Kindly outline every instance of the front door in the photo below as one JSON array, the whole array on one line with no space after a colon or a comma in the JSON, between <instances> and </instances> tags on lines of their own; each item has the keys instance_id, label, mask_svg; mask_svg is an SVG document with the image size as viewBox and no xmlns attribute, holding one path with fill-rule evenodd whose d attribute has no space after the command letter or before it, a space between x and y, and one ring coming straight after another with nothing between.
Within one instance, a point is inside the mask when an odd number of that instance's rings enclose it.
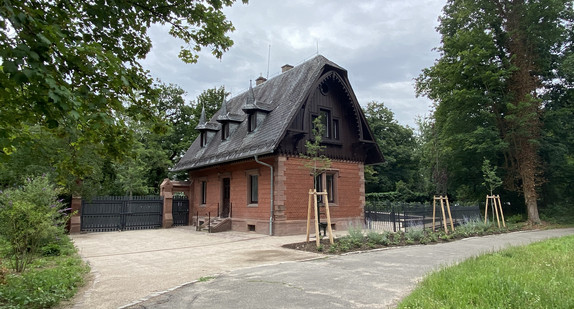
<instances>
[{"instance_id":1,"label":"front door","mask_svg":"<svg viewBox=\"0 0 574 309\"><path fill-rule=\"evenodd\" d=\"M230 178L223 178L222 187L222 206L220 216L222 218L226 218L230 216Z\"/></svg>"}]
</instances>

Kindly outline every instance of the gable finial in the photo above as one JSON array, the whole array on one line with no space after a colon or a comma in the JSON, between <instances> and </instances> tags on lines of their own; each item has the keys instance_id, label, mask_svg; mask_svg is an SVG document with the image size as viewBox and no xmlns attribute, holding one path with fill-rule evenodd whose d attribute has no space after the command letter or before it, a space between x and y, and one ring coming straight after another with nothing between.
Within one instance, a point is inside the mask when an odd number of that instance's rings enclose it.
<instances>
[{"instance_id":1,"label":"gable finial","mask_svg":"<svg viewBox=\"0 0 574 309\"><path fill-rule=\"evenodd\" d=\"M227 107L227 101L224 96L222 103L221 110L221 115L226 115L228 114Z\"/></svg>"},{"instance_id":2,"label":"gable finial","mask_svg":"<svg viewBox=\"0 0 574 309\"><path fill-rule=\"evenodd\" d=\"M200 113L199 125L202 125L206 123L205 106L203 103L201 114Z\"/></svg>"},{"instance_id":3,"label":"gable finial","mask_svg":"<svg viewBox=\"0 0 574 309\"><path fill-rule=\"evenodd\" d=\"M255 104L255 98L254 91L252 87L252 80L250 80L250 86L248 92L248 96L247 96L245 105L249 106Z\"/></svg>"}]
</instances>

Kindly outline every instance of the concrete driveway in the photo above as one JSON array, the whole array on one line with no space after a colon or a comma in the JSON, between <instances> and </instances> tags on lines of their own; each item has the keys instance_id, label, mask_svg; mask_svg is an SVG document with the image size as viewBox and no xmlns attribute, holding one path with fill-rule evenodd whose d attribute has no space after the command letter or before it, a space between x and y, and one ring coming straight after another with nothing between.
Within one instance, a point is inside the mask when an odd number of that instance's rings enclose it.
<instances>
[{"instance_id":1,"label":"concrete driveway","mask_svg":"<svg viewBox=\"0 0 574 309\"><path fill-rule=\"evenodd\" d=\"M256 267L229 272L207 281L190 284L129 307L134 309L155 308L252 308L394 308L398 301L412 290L420 279L431 270L455 263L473 256L514 245L521 245L549 238L574 234L574 229L519 232L481 237L469 238L453 242L433 245L400 247L362 253L339 256L330 256L326 258Z\"/></svg>"},{"instance_id":2,"label":"concrete driveway","mask_svg":"<svg viewBox=\"0 0 574 309\"><path fill-rule=\"evenodd\" d=\"M251 233L230 232L209 234L204 232L197 232L191 227L178 227L169 229L79 234L71 236L83 259L91 265L93 281L80 291L70 304L63 305L68 308L117 308L156 295L160 292L177 287L201 278L246 267L317 258L317 254L280 248L282 244L305 241L305 236L296 236L274 237Z\"/></svg>"}]
</instances>

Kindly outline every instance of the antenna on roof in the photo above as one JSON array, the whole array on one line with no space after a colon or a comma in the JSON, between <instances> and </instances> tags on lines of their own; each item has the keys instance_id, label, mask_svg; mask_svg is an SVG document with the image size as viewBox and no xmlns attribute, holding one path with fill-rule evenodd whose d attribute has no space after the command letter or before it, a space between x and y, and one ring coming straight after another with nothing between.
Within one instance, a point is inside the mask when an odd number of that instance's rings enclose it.
<instances>
[{"instance_id":1,"label":"antenna on roof","mask_svg":"<svg viewBox=\"0 0 574 309\"><path fill-rule=\"evenodd\" d=\"M268 62L266 78L268 79L269 77L269 72L270 60L270 56L271 46L269 43L268 50Z\"/></svg>"},{"instance_id":2,"label":"antenna on roof","mask_svg":"<svg viewBox=\"0 0 574 309\"><path fill-rule=\"evenodd\" d=\"M317 38L316 43L316 54L319 55L319 43Z\"/></svg>"}]
</instances>

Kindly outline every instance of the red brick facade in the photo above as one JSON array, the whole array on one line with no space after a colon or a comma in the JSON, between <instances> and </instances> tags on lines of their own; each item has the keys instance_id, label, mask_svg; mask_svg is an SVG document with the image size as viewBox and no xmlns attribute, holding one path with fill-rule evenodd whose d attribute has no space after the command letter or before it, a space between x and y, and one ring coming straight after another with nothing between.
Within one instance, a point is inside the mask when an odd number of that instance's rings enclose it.
<instances>
[{"instance_id":1,"label":"red brick facade","mask_svg":"<svg viewBox=\"0 0 574 309\"><path fill-rule=\"evenodd\" d=\"M192 182L192 192L190 200L190 207L193 218L197 215L201 217L211 216L216 218L222 210L223 190L223 178L230 178L230 200L231 204L230 215L232 219L232 229L239 231L253 231L264 234L269 234L270 208L270 183L271 169L252 160L191 171L189 175ZM275 156L261 159L265 163L272 165L274 170L274 194L273 235L305 234L306 225L309 190L313 188L313 178L304 166L304 160L298 157L290 156ZM332 160L330 172L335 174L335 203L330 204L331 219L335 229L347 229L350 224L357 226L362 225L363 219L364 195L364 172L363 163ZM249 178L251 174L258 174L258 202L254 204L249 204ZM207 193L205 204L201 203L202 182L206 182Z\"/></svg>"}]
</instances>

